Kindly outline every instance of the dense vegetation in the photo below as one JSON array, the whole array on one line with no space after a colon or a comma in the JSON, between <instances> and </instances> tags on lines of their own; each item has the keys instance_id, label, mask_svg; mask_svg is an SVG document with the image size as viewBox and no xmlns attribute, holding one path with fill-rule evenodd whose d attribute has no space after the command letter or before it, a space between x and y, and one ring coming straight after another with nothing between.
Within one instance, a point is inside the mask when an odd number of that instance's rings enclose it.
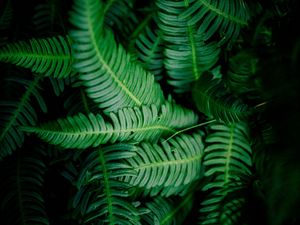
<instances>
[{"instance_id":1,"label":"dense vegetation","mask_svg":"<svg viewBox=\"0 0 300 225\"><path fill-rule=\"evenodd\" d=\"M31 0L25 1L7 0L0 3L0 108L0 224L44 225L51 224L77 225L120 224L169 224L272 225L299 224L300 177L298 128L299 124L299 77L300 39L298 26L299 2L291 0L250 1L246 0L154 0L148 1L124 0Z\"/></svg>"}]
</instances>

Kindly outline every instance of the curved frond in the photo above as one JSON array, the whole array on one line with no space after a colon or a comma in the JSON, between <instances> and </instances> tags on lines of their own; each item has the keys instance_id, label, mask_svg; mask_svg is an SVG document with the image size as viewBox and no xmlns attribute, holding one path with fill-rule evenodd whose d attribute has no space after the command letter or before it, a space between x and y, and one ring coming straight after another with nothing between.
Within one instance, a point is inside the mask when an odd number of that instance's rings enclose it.
<instances>
[{"instance_id":1,"label":"curved frond","mask_svg":"<svg viewBox=\"0 0 300 225\"><path fill-rule=\"evenodd\" d=\"M46 112L47 108L43 99L39 92L39 84L40 78L36 77L33 81L31 81L19 78L10 78L10 81L15 82L19 85L25 87L26 89L22 95L19 100L0 100L0 113L1 117L0 122L0 159L1 159L10 154L19 147L21 147L24 141L24 135L23 131L18 126L32 126L36 125L37 120L37 116L36 109L32 107L31 100L34 96L42 111Z\"/></svg>"},{"instance_id":2,"label":"curved frond","mask_svg":"<svg viewBox=\"0 0 300 225\"><path fill-rule=\"evenodd\" d=\"M205 176L209 176L216 175L217 180L213 183L208 184L208 186L204 186L203 189L211 188L214 183L214 187L221 187L230 182L230 180L234 179L240 175L251 174L252 158L252 152L249 141L248 126L244 123L239 123L227 125L221 123L217 124L209 125L213 132L207 136L206 141L208 144L204 151L205 153L204 159L203 163L206 169Z\"/></svg>"},{"instance_id":3,"label":"curved frond","mask_svg":"<svg viewBox=\"0 0 300 225\"><path fill-rule=\"evenodd\" d=\"M197 107L199 110L208 116L213 116L215 119L223 121L227 123L231 123L246 119L250 115L252 111L249 106L240 101L240 99L233 95L229 93L223 84L220 79L212 79L212 76L209 74L205 74L196 84L193 89L193 97Z\"/></svg>"},{"instance_id":4,"label":"curved frond","mask_svg":"<svg viewBox=\"0 0 300 225\"><path fill-rule=\"evenodd\" d=\"M227 207L235 203L236 199L231 199L227 200L226 197L230 192L235 192L238 188L242 186L245 181L244 178L252 174L251 170L252 164L252 151L250 146L247 125L243 123L237 123L229 125L221 124L212 125L210 126L212 133L207 136L206 141L208 144L204 151L204 157L203 164L206 169L204 175L210 181L203 185L202 190L209 192L201 203L200 218L201 224L220 224L221 214L223 221L225 215L222 215L222 210L231 210L226 208ZM231 215L233 217L239 214Z\"/></svg>"},{"instance_id":5,"label":"curved frond","mask_svg":"<svg viewBox=\"0 0 300 225\"><path fill-rule=\"evenodd\" d=\"M19 41L14 43L8 44L0 49L0 61L13 64L17 66L30 69L33 72L45 75L46 76L51 76L60 78L64 78L70 75L72 71L72 67L71 48L70 39L67 37L58 36L50 38L42 39L32 39L28 41Z\"/></svg>"},{"instance_id":6,"label":"curved frond","mask_svg":"<svg viewBox=\"0 0 300 225\"><path fill-rule=\"evenodd\" d=\"M223 44L228 41L233 42L238 38L240 31L243 27L248 26L248 22L250 18L250 11L247 4L244 0L229 0L225 1L205 0L189 0L191 6L183 13L180 17L188 19L188 24L198 26L197 32L204 35L204 41L211 39L216 33L218 36L219 44Z\"/></svg>"},{"instance_id":7,"label":"curved frond","mask_svg":"<svg viewBox=\"0 0 300 225\"><path fill-rule=\"evenodd\" d=\"M76 0L70 18L71 23L77 28L71 32L74 43L73 47L74 51L74 56L77 61L74 66L79 73L89 97L101 108L106 112L112 112L125 107L129 107L154 104L159 107L164 101L164 97L159 85L155 83L154 76L145 70L139 65L132 62L130 55L126 53L122 46L119 45L115 42L113 34L109 31L103 31L103 26L100 21L103 20L103 14L101 13L104 9L100 1L94 0ZM81 21L87 21L84 23Z\"/></svg>"},{"instance_id":8,"label":"curved frond","mask_svg":"<svg viewBox=\"0 0 300 225\"><path fill-rule=\"evenodd\" d=\"M203 154L204 144L203 146L201 135L197 134L193 134L192 136L188 135L180 135L166 142L162 141L158 144L153 144L145 142L136 147L136 156L127 159L128 165L136 172L137 176L125 176L122 180L134 186L142 187L146 189L149 189L157 187L169 188L169 190L176 193L176 188L182 190L181 187L185 185L190 184L201 177L201 161ZM168 197L171 193L165 193Z\"/></svg>"},{"instance_id":9,"label":"curved frond","mask_svg":"<svg viewBox=\"0 0 300 225\"><path fill-rule=\"evenodd\" d=\"M166 225L181 224L192 208L193 202L193 196L194 195L190 194L189 195L181 198L174 198L176 199L158 197L154 198L152 202L147 202L146 205L149 210L150 208L150 213L146 214L142 216L142 220L143 224L154 225Z\"/></svg>"},{"instance_id":10,"label":"curved frond","mask_svg":"<svg viewBox=\"0 0 300 225\"><path fill-rule=\"evenodd\" d=\"M158 25L162 32L163 36L162 36L166 46L164 51L165 59L164 63L169 77L168 83L175 87L174 91L180 93L190 91L192 82L199 79L204 71L209 69L217 62L220 50L216 43L204 43L202 34L196 33L195 26L188 24L188 20L180 18L179 16L189 5L187 1L181 1L159 0L157 4L160 10L159 13L159 21Z\"/></svg>"},{"instance_id":11,"label":"curved frond","mask_svg":"<svg viewBox=\"0 0 300 225\"><path fill-rule=\"evenodd\" d=\"M136 54L139 60L141 61L144 68L149 71L155 76L155 80L158 81L162 79L162 74L164 66L163 65L163 49L162 42L163 44L162 36L161 32L149 26L147 26L144 32L139 35L135 42Z\"/></svg>"},{"instance_id":12,"label":"curved frond","mask_svg":"<svg viewBox=\"0 0 300 225\"><path fill-rule=\"evenodd\" d=\"M96 224L94 222L113 225L114 224L139 224L139 214L137 208L126 198L130 196L129 185L118 180L119 177L125 174L135 174L130 167L121 161L131 157L135 154L130 145L122 144L117 144L102 148L92 149L92 151L82 163L77 182L78 191L74 198L73 207L81 212L85 224Z\"/></svg>"},{"instance_id":13,"label":"curved frond","mask_svg":"<svg viewBox=\"0 0 300 225\"><path fill-rule=\"evenodd\" d=\"M1 218L1 223L12 225L29 224L50 225L46 214L43 196L44 175L46 171L46 167L43 160L41 152L45 150L38 148L33 150L27 148L19 150L13 159L13 160L8 159L8 160L1 163L1 169L3 177L1 177L0 190L0 197L1 201L0 206L0 210L5 216ZM27 150L31 151L29 155Z\"/></svg>"},{"instance_id":14,"label":"curved frond","mask_svg":"<svg viewBox=\"0 0 300 225\"><path fill-rule=\"evenodd\" d=\"M51 144L59 145L65 148L86 148L91 146L95 147L101 144L118 142L123 141L133 141L138 142L144 140L153 141L157 141L161 135L170 134L174 133L176 128L196 123L198 118L196 114L190 110L168 103L162 106L160 111L155 105L121 109L116 113L111 112L108 116L112 122L106 120L99 114L95 114L91 113L87 115L81 114L41 125L40 127L22 127L24 131L37 134L39 138Z\"/></svg>"}]
</instances>

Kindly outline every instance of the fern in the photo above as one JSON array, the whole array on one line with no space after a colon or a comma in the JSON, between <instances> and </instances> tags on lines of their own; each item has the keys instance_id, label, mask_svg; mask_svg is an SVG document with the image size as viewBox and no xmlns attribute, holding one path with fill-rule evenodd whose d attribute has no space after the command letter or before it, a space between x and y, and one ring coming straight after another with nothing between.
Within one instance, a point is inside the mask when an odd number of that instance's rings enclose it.
<instances>
[{"instance_id":1,"label":"fern","mask_svg":"<svg viewBox=\"0 0 300 225\"><path fill-rule=\"evenodd\" d=\"M87 1L76 0L73 11L71 15L70 20L76 28L71 34L74 41L74 56L78 61L74 66L80 73L80 78L82 79L89 97L93 99L96 104L106 112L116 111L124 107L129 107L154 104L158 106L163 103L164 99L163 94L158 84L155 83L153 75L145 71L138 65L133 63L128 55L121 46L117 46L111 32L107 31L102 31L103 27L98 22L104 19L100 11L104 9L100 2L91 0ZM82 23L82 19L88 21L88 23Z\"/></svg>"},{"instance_id":2,"label":"fern","mask_svg":"<svg viewBox=\"0 0 300 225\"><path fill-rule=\"evenodd\" d=\"M198 26L197 32L204 35L204 41L211 39L215 34L219 34L217 38L220 45L228 41L233 42L239 37L240 30L244 27L247 26L250 18L250 11L247 5L244 0L217 1L209 0L189 0L191 5L185 12L181 14L181 18L188 19L188 24Z\"/></svg>"},{"instance_id":3,"label":"fern","mask_svg":"<svg viewBox=\"0 0 300 225\"><path fill-rule=\"evenodd\" d=\"M142 216L142 218L143 224L147 224L152 225L150 224L159 225L164 225L181 224L182 222L190 211L192 207L193 203L193 195L189 195L185 197L179 199L168 199L160 197L156 197L152 202L147 202L146 204L147 208L149 208L151 212Z\"/></svg>"},{"instance_id":4,"label":"fern","mask_svg":"<svg viewBox=\"0 0 300 225\"><path fill-rule=\"evenodd\" d=\"M1 105L0 113L1 117L0 126L0 159L2 159L6 156L11 154L15 150L19 147L21 147L24 141L24 135L23 131L19 129L19 126L35 125L37 121L37 116L36 109L31 105L31 100L34 96L40 107L42 111L47 112L47 108L43 99L39 92L40 87L39 85L40 77L35 77L33 81L17 78L10 78L9 80L12 82L17 83L18 86L24 86L26 89L22 95L19 100L4 100L0 101L0 107Z\"/></svg>"},{"instance_id":5,"label":"fern","mask_svg":"<svg viewBox=\"0 0 300 225\"><path fill-rule=\"evenodd\" d=\"M177 1L161 0L157 2L157 4L160 10L159 15L160 22L158 24L163 34L163 38L165 42L166 46L164 51L165 59L164 63L169 77L168 83L174 86L174 91L180 93L190 91L192 82L199 79L203 72L211 68L216 62L218 60L219 50L218 46L214 43L207 44L203 42L202 34L197 34L193 25L188 25L187 19L180 19L179 16L189 5L187 1Z\"/></svg>"},{"instance_id":6,"label":"fern","mask_svg":"<svg viewBox=\"0 0 300 225\"><path fill-rule=\"evenodd\" d=\"M23 131L36 133L40 138L52 144L59 145L65 148L86 148L91 146L95 147L108 142L113 143L117 141L136 141L138 142L143 140L156 141L162 135L176 132L174 128L183 127L197 121L197 117L193 112L183 108L174 106L169 104L163 105L160 112L156 106L143 106L140 108L125 108L115 113L110 113L109 115L111 122L109 122L103 118L100 114L95 114L91 113L86 116L82 114L64 119L60 119L56 122L44 124L40 127L23 127Z\"/></svg>"},{"instance_id":7,"label":"fern","mask_svg":"<svg viewBox=\"0 0 300 225\"><path fill-rule=\"evenodd\" d=\"M241 52L234 56L230 58L229 63L229 67L226 78L225 80L227 85L234 93L239 94L243 94L248 93L252 91L255 91L255 82L254 84L255 79L254 75L256 72L257 68L258 58L256 57L250 52L244 51L246 52Z\"/></svg>"},{"instance_id":8,"label":"fern","mask_svg":"<svg viewBox=\"0 0 300 225\"><path fill-rule=\"evenodd\" d=\"M57 29L61 30L66 32L64 28L63 18L61 16L61 10L62 12L60 1L56 0L48 0L44 3L41 3L37 5L34 9L35 12L33 16L33 22L35 26L35 31L36 29L39 33L52 35Z\"/></svg>"},{"instance_id":9,"label":"fern","mask_svg":"<svg viewBox=\"0 0 300 225\"><path fill-rule=\"evenodd\" d=\"M0 206L0 212L6 215L2 219L2 223L11 225L28 224L33 224L48 225L50 224L45 211L45 207L42 193L44 181L44 175L46 171L46 167L43 161L43 155L44 149L40 148L34 148L31 152L30 156L25 152L29 149L21 149L17 151L17 155L13 156L17 158L14 161L8 160L1 164L1 171L6 171L5 175L1 177L0 192L1 203Z\"/></svg>"},{"instance_id":10,"label":"fern","mask_svg":"<svg viewBox=\"0 0 300 225\"><path fill-rule=\"evenodd\" d=\"M173 192L176 192L176 188L180 189L182 185L186 185L191 183L201 177L201 162L203 147L202 141L200 135L194 134L193 136L185 135L181 135L167 142L163 142L160 144L141 143L139 147L136 147L136 157L129 158L127 159L129 166L133 168L133 170L137 172L137 175L133 177L124 177L124 181L134 186L142 187L146 189L150 189L158 186L167 187L173 187Z\"/></svg>"},{"instance_id":11,"label":"fern","mask_svg":"<svg viewBox=\"0 0 300 225\"><path fill-rule=\"evenodd\" d=\"M160 32L155 29L151 29L148 25L145 29L145 32L141 33L138 37L135 42L136 48L136 54L139 60L141 61L144 68L149 71L155 76L155 80L158 81L162 79L163 78L162 74L163 70L163 45L162 47L163 42L161 32Z\"/></svg>"},{"instance_id":12,"label":"fern","mask_svg":"<svg viewBox=\"0 0 300 225\"><path fill-rule=\"evenodd\" d=\"M139 214L137 208L126 199L130 194L129 190L130 186L122 182L117 180L117 178L125 174L132 174L132 170L128 166L120 161L134 155L134 151L128 151L128 145L118 144L102 148L92 149L93 150L88 156L83 163L78 176L77 183L78 191L73 202L73 207L80 210L85 224L95 224L95 222L99 221L103 224L139 224Z\"/></svg>"},{"instance_id":13,"label":"fern","mask_svg":"<svg viewBox=\"0 0 300 225\"><path fill-rule=\"evenodd\" d=\"M201 224L220 224L220 219L223 199L233 188L235 186L239 187L244 182L243 178L252 174L251 170L252 164L252 157L251 159L252 151L248 139L249 139L247 126L243 123L233 124L229 125L221 124L212 125L210 126L213 132L206 137L206 142L211 143L204 150L204 154L203 164L206 169L204 176L212 179L211 182L205 184L202 188L202 190L210 192L201 204L200 215ZM232 203L228 200L228 204L233 204L237 200L233 200ZM221 220L225 220L223 216ZM232 215L233 217L238 215Z\"/></svg>"},{"instance_id":14,"label":"fern","mask_svg":"<svg viewBox=\"0 0 300 225\"><path fill-rule=\"evenodd\" d=\"M193 97L195 101L197 108L208 116L211 116L217 119L228 123L237 122L241 120L245 120L252 112L252 109L247 105L241 102L241 100L233 95L229 94L228 90L224 87L222 82L218 79L212 79L212 76L208 74L197 82L193 89Z\"/></svg>"},{"instance_id":15,"label":"fern","mask_svg":"<svg viewBox=\"0 0 300 225\"><path fill-rule=\"evenodd\" d=\"M64 78L70 75L72 71L72 66L71 68L72 61L71 56L70 39L67 37L63 37L59 36L57 37L42 39L32 39L28 41L21 41L14 43L9 44L1 48L0 49L0 61L13 64L25 68L29 68L33 72L42 74L46 76L51 76L60 78Z\"/></svg>"}]
</instances>

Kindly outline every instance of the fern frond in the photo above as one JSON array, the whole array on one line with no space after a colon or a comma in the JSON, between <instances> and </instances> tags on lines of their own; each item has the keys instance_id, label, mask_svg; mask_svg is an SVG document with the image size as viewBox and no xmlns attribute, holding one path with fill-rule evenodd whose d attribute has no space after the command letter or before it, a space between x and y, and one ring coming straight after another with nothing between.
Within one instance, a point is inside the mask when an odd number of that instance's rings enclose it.
<instances>
[{"instance_id":1,"label":"fern frond","mask_svg":"<svg viewBox=\"0 0 300 225\"><path fill-rule=\"evenodd\" d=\"M103 31L103 27L99 21L103 20L103 16L101 12L103 6L100 1L94 0L82 1L84 0L76 0L70 18L71 23L77 28L70 33L74 41L73 50L74 48L74 56L77 60L74 66L79 73L89 97L101 108L106 112L115 112L120 108L154 104L159 107L164 101L164 97L159 85L155 83L154 76L142 69L142 67L132 62L130 55L126 53L122 46L117 45L111 32L107 31ZM82 21L88 21L83 24Z\"/></svg>"},{"instance_id":2,"label":"fern frond","mask_svg":"<svg viewBox=\"0 0 300 225\"><path fill-rule=\"evenodd\" d=\"M19 128L19 126L32 126L36 125L37 120L37 116L36 109L32 107L31 100L34 96L36 100L42 111L46 112L47 108L45 103L42 97L39 92L39 84L40 78L36 77L33 81L31 81L19 78L10 78L9 80L16 83L21 86L25 87L26 89L19 100L0 100L0 113L1 117L0 124L0 160L6 156L11 154L15 150L19 147L21 147L24 141L24 133Z\"/></svg>"},{"instance_id":3,"label":"fern frond","mask_svg":"<svg viewBox=\"0 0 300 225\"><path fill-rule=\"evenodd\" d=\"M206 141L208 144L204 151L205 153L204 159L203 163L206 169L205 176L217 175L216 182L208 184L209 185L202 188L204 189L212 188L212 184L215 187L222 186L227 183L232 179L240 175L247 174L251 175L252 157L251 158L252 152L249 142L248 129L247 125L243 123L239 123L227 125L221 123L219 124L209 125L213 132L207 136Z\"/></svg>"},{"instance_id":4,"label":"fern frond","mask_svg":"<svg viewBox=\"0 0 300 225\"><path fill-rule=\"evenodd\" d=\"M223 44L228 41L233 42L238 38L240 31L243 27L248 26L248 22L250 18L250 11L247 4L244 0L231 0L225 1L203 0L190 0L190 7L183 13L181 15L182 18L188 19L188 24L198 26L198 33L204 35L204 40L206 41L212 38L216 33L218 36L219 44Z\"/></svg>"},{"instance_id":5,"label":"fern frond","mask_svg":"<svg viewBox=\"0 0 300 225\"><path fill-rule=\"evenodd\" d=\"M162 36L161 32L148 26L145 28L145 32L141 33L138 37L135 42L136 54L139 60L141 61L144 68L149 71L155 76L155 80L158 81L162 79L162 74L164 66L163 65L163 49L162 42L163 44Z\"/></svg>"},{"instance_id":6,"label":"fern frond","mask_svg":"<svg viewBox=\"0 0 300 225\"><path fill-rule=\"evenodd\" d=\"M212 67L217 61L220 50L216 43L204 43L202 34L197 34L195 30L195 26L188 24L188 20L179 18L179 16L189 5L187 1L181 1L159 0L157 4L159 8L159 22L158 24L163 34L163 38L166 46L164 51L165 59L164 63L169 77L168 83L174 86L174 91L180 93L190 91L192 82L199 79L204 71L206 71Z\"/></svg>"},{"instance_id":7,"label":"fern frond","mask_svg":"<svg viewBox=\"0 0 300 225\"><path fill-rule=\"evenodd\" d=\"M246 119L250 115L252 111L249 106L241 102L239 98L229 93L223 84L220 79L212 79L212 76L209 74L205 74L196 84L193 89L193 97L197 107L199 110L208 116L213 116L215 119L223 121L227 123L231 123Z\"/></svg>"},{"instance_id":8,"label":"fern frond","mask_svg":"<svg viewBox=\"0 0 300 225\"><path fill-rule=\"evenodd\" d=\"M204 200L201 204L200 217L201 224L220 224L221 214L222 210L228 210L224 207L235 203L235 199L225 200L229 192L235 192L237 188L241 187L245 182L244 178L252 174L251 170L252 164L252 151L250 147L248 129L247 125L243 123L239 123L228 125L223 124L219 124L211 125L210 127L213 132L207 136L206 141L208 144L204 151L204 157L203 164L206 169L204 176L211 179L201 189L209 192ZM239 214L231 215L233 217Z\"/></svg>"},{"instance_id":9,"label":"fern frond","mask_svg":"<svg viewBox=\"0 0 300 225\"><path fill-rule=\"evenodd\" d=\"M226 75L227 75L225 81L227 85L234 93L239 94L248 93L254 90L255 88L254 79L253 75L256 73L257 67L258 58L249 52L245 51L243 51L232 57L229 61L229 69Z\"/></svg>"},{"instance_id":10,"label":"fern frond","mask_svg":"<svg viewBox=\"0 0 300 225\"><path fill-rule=\"evenodd\" d=\"M17 225L22 224L29 224L50 225L46 214L43 196L44 175L46 171L46 167L43 161L42 152L43 154L44 149L38 148L35 149L29 148L27 144L27 148L18 150L12 162L11 158L1 164L1 171L5 171L5 173L2 172L3 177L1 177L0 190L0 197L1 201L0 206L0 210L5 216L0 218L3 224ZM31 151L29 156L27 150Z\"/></svg>"},{"instance_id":11,"label":"fern frond","mask_svg":"<svg viewBox=\"0 0 300 225\"><path fill-rule=\"evenodd\" d=\"M101 148L93 149L82 164L77 181L77 186L79 190L74 199L73 203L73 207L80 210L85 224L95 224L95 222L105 224L140 224L139 221L140 220L137 208L126 199L130 194L129 190L130 186L127 184L117 180L121 176L125 174L134 174L130 167L121 162L127 158L131 157L135 154L131 147L125 144L119 144Z\"/></svg>"},{"instance_id":12,"label":"fern frond","mask_svg":"<svg viewBox=\"0 0 300 225\"><path fill-rule=\"evenodd\" d=\"M204 144L203 146L201 135L197 134L193 134L192 136L188 135L181 135L166 142L163 141L158 144L152 144L145 142L136 147L136 156L127 159L128 165L138 174L135 176L125 176L122 180L134 186L142 187L146 189L150 189L159 186L168 188L169 186L173 187L172 191L175 192L178 187L181 191L181 186L189 184L201 177L201 160L203 156L203 152ZM164 195L170 195L168 192Z\"/></svg>"},{"instance_id":13,"label":"fern frond","mask_svg":"<svg viewBox=\"0 0 300 225\"><path fill-rule=\"evenodd\" d=\"M181 198L177 198L175 199L158 197L154 198L152 202L147 202L146 205L148 209L150 209L151 212L142 216L142 220L143 224L156 225L166 225L181 224L192 208L193 202L193 196L194 195L190 194L189 195Z\"/></svg>"},{"instance_id":14,"label":"fern frond","mask_svg":"<svg viewBox=\"0 0 300 225\"><path fill-rule=\"evenodd\" d=\"M81 114L41 125L40 127L22 127L24 131L37 134L39 138L51 144L59 145L65 148L86 148L91 146L95 147L101 144L118 142L123 141L134 141L139 142L143 140L153 141L157 141L160 136L164 134L174 133L176 128L195 123L199 117L190 110L168 103L166 105L162 105L160 112L155 105L130 108L125 108L120 110L116 113L111 112L108 116L112 122L107 121L99 114L95 114L91 113L87 115Z\"/></svg>"},{"instance_id":15,"label":"fern frond","mask_svg":"<svg viewBox=\"0 0 300 225\"><path fill-rule=\"evenodd\" d=\"M223 207L220 217L220 223L223 225L234 225L241 224L241 210L245 204L245 198L236 198L226 203Z\"/></svg>"},{"instance_id":16,"label":"fern frond","mask_svg":"<svg viewBox=\"0 0 300 225\"><path fill-rule=\"evenodd\" d=\"M61 7L60 1L54 0L49 0L45 2L38 4L34 9L33 22L35 26L35 30L36 30L40 33L52 35L53 32L57 30L58 27L60 30L64 30L63 23L61 15L62 8Z\"/></svg>"},{"instance_id":17,"label":"fern frond","mask_svg":"<svg viewBox=\"0 0 300 225\"><path fill-rule=\"evenodd\" d=\"M44 39L32 39L28 41L21 41L9 44L1 48L0 49L0 62L4 62L13 64L17 66L30 69L33 72L45 75L46 76L51 76L60 78L64 78L70 75L72 71L72 67L71 48L70 39L67 37L58 36Z\"/></svg>"},{"instance_id":18,"label":"fern frond","mask_svg":"<svg viewBox=\"0 0 300 225\"><path fill-rule=\"evenodd\" d=\"M111 0L106 3L105 8L106 9L105 14L104 22L106 26L112 29L116 35L116 39L125 46L128 45L129 40L136 27L139 25L139 20L136 14L135 4L135 0ZM126 26L123 25L126 24Z\"/></svg>"}]
</instances>

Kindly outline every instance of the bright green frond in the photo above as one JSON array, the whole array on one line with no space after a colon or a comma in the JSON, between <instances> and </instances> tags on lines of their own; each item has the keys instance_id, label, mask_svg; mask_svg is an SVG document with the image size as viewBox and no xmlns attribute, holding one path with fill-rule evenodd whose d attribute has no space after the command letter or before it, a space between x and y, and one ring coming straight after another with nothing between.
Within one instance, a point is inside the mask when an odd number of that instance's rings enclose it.
<instances>
[{"instance_id":1,"label":"bright green frond","mask_svg":"<svg viewBox=\"0 0 300 225\"><path fill-rule=\"evenodd\" d=\"M27 132L35 133L43 140L49 143L61 146L65 148L86 148L91 146L95 147L101 144L118 142L123 141L133 141L138 142L144 140L153 141L157 141L161 135L171 134L175 132L175 128L182 128L191 124L195 124L198 118L196 114L189 110L176 105L174 104L168 103L162 106L160 111L155 105L121 109L116 113L111 112L108 116L110 120L106 120L99 114L95 114L91 113L87 115L81 114L63 119L58 119L57 121L44 124L39 127L23 127L22 129Z\"/></svg>"},{"instance_id":2,"label":"bright green frond","mask_svg":"<svg viewBox=\"0 0 300 225\"><path fill-rule=\"evenodd\" d=\"M189 184L201 177L201 161L203 154L204 144L203 146L201 135L197 134L191 135L180 135L166 142L162 141L158 144L153 144L145 142L136 147L136 156L128 159L127 158L128 164L138 174L133 177L130 176L124 177L124 182L125 181L134 186L142 187L146 189L149 189L157 187L168 188L173 192L177 192L176 188L182 190L180 186ZM172 193L165 193L165 195L169 195Z\"/></svg>"},{"instance_id":3,"label":"bright green frond","mask_svg":"<svg viewBox=\"0 0 300 225\"><path fill-rule=\"evenodd\" d=\"M212 76L209 74L205 74L196 84L193 89L193 97L195 101L197 108L208 116L211 116L218 120L223 121L227 123L231 123L246 119L252 111L249 106L243 103L240 99L233 95L229 93L223 84L220 79L212 79Z\"/></svg>"},{"instance_id":4,"label":"bright green frond","mask_svg":"<svg viewBox=\"0 0 300 225\"><path fill-rule=\"evenodd\" d=\"M43 39L32 39L28 41L21 41L9 44L1 48L0 49L0 61L13 64L22 67L30 69L33 72L49 76L64 78L68 76L72 73L72 69L71 48L70 39L67 37L57 36L59 37L55 37Z\"/></svg>"},{"instance_id":5,"label":"bright green frond","mask_svg":"<svg viewBox=\"0 0 300 225\"><path fill-rule=\"evenodd\" d=\"M130 55L126 53L122 46L119 45L115 42L113 34L109 31L103 30L101 23L103 6L100 1L94 0L85 1L81 0L76 0L70 18L71 23L77 28L71 32L74 43L73 47L74 51L74 56L77 60L74 66L79 73L89 97L97 103L99 108L103 108L105 112L112 112L125 107L129 107L154 104L159 107L164 101L164 97L159 85L155 83L154 76L145 70L139 65L132 62Z\"/></svg>"},{"instance_id":6,"label":"bright green frond","mask_svg":"<svg viewBox=\"0 0 300 225\"><path fill-rule=\"evenodd\" d=\"M234 41L238 38L241 28L248 25L248 22L250 18L250 11L245 1L243 0L228 0L224 1L206 0L189 0L190 6L180 17L188 19L188 25L196 25L198 28L198 33L204 35L204 39L207 40L211 38L216 34L218 34L218 38L220 45L228 41Z\"/></svg>"},{"instance_id":7,"label":"bright green frond","mask_svg":"<svg viewBox=\"0 0 300 225\"><path fill-rule=\"evenodd\" d=\"M230 218L225 218L227 213L230 213L231 207L234 207L236 199L225 199L230 192L235 191L241 187L245 181L244 178L251 175L252 159L252 152L249 141L248 126L244 123L239 123L228 125L222 124L215 124L210 126L212 133L206 137L207 146L204 151L204 155L203 164L206 169L204 175L211 181L202 186L202 190L209 192L201 203L200 213L200 224L220 224L221 219L228 222ZM235 211L235 215L230 215L232 218L239 217L239 211ZM224 202L226 203L224 207Z\"/></svg>"},{"instance_id":8,"label":"bright green frond","mask_svg":"<svg viewBox=\"0 0 300 225\"><path fill-rule=\"evenodd\" d=\"M131 175L135 174L130 167L121 162L127 158L135 155L135 154L131 146L126 144L118 144L102 148L92 149L92 151L84 160L81 165L77 181L78 192L75 196L73 203L73 207L81 212L84 224L96 224L94 222L112 225L117 224L140 224L139 221L140 220L138 211L134 205L126 198L130 196L129 185L118 180L117 179L125 174Z\"/></svg>"},{"instance_id":9,"label":"bright green frond","mask_svg":"<svg viewBox=\"0 0 300 225\"><path fill-rule=\"evenodd\" d=\"M19 100L0 100L0 117L1 115L0 124L0 159L1 159L10 154L19 147L21 147L24 141L24 133L19 128L19 126L32 126L36 125L37 120L37 116L36 109L32 105L31 98L35 97L41 109L45 112L48 110L43 99L39 92L39 84L40 78L36 77L33 81L26 80L18 78L12 78L8 79L12 82L16 82L18 86L19 85L25 87L26 89L22 95Z\"/></svg>"},{"instance_id":10,"label":"bright green frond","mask_svg":"<svg viewBox=\"0 0 300 225\"><path fill-rule=\"evenodd\" d=\"M164 51L165 59L164 63L169 77L168 83L172 85L178 93L189 91L191 90L191 85L194 81L199 79L204 71L206 71L212 67L217 61L220 50L216 43L204 43L203 35L196 33L195 25L188 25L188 20L180 18L179 16L188 6L187 1L181 1L159 0L157 4L160 10L159 13L159 22L158 24L163 36L162 36L166 46Z\"/></svg>"}]
</instances>

